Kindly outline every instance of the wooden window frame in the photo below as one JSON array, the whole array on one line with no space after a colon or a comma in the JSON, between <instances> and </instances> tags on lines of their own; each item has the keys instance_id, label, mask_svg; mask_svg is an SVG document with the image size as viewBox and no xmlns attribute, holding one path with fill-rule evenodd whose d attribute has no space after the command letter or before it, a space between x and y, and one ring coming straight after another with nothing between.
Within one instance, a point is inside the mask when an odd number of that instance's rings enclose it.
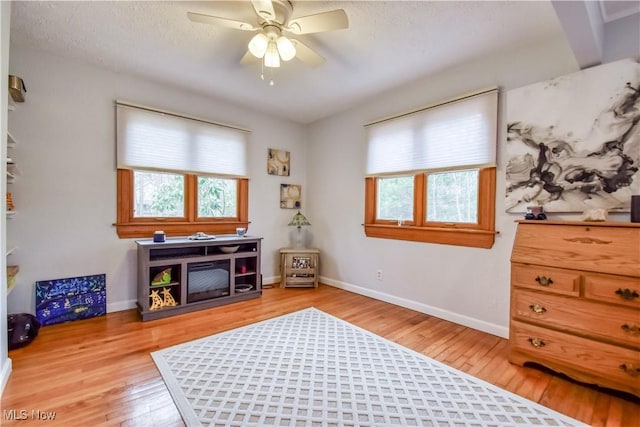
<instances>
[{"instance_id":1,"label":"wooden window frame","mask_svg":"<svg viewBox=\"0 0 640 427\"><path fill-rule=\"evenodd\" d=\"M116 224L118 237L125 238L152 237L155 230L163 230L167 236L186 236L199 232L210 234L235 234L237 226L247 228L249 224L248 217L248 179L244 178L237 179L238 185L237 197L238 217L232 218L198 218L197 213L197 174L185 174L185 217L177 218L160 217L156 218L136 218L133 213L134 177L134 171L127 169L117 169L117 220Z\"/></svg>"},{"instance_id":2,"label":"wooden window frame","mask_svg":"<svg viewBox=\"0 0 640 427\"><path fill-rule=\"evenodd\" d=\"M380 220L376 218L377 206L377 177L365 177L365 216L364 227L366 236L372 237L472 247L489 249L493 246L495 239L495 208L496 186L496 167L488 167L479 170L478 215L478 224L461 223L431 222L426 222L426 173L414 174L414 220L410 223L403 223L400 227L396 221Z\"/></svg>"}]
</instances>

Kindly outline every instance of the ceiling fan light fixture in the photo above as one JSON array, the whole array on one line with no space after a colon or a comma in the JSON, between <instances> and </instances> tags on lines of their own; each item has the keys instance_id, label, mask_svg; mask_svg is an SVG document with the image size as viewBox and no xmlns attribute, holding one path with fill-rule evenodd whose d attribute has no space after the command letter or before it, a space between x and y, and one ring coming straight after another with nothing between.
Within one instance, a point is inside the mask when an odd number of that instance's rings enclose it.
<instances>
[{"instance_id":1,"label":"ceiling fan light fixture","mask_svg":"<svg viewBox=\"0 0 640 427\"><path fill-rule=\"evenodd\" d=\"M222 17L191 12L187 12L187 18L193 22L215 25L232 29L257 32L247 44L247 51L240 61L241 65L257 62L255 59L261 60L261 78L266 81L265 68L270 68L269 73L273 76L275 68L279 68L281 61L289 61L295 57L304 63L314 68L323 64L325 59L301 41L282 36L283 32L301 35L344 29L349 27L348 17L343 9L339 9L290 19L293 11L292 0L250 0L257 18L257 26L251 23ZM272 77L268 84L275 84Z\"/></svg>"},{"instance_id":2,"label":"ceiling fan light fixture","mask_svg":"<svg viewBox=\"0 0 640 427\"><path fill-rule=\"evenodd\" d=\"M248 49L251 53L253 55L258 58L263 58L268 50L269 40L264 33L258 33L251 39L248 45Z\"/></svg>"},{"instance_id":3,"label":"ceiling fan light fixture","mask_svg":"<svg viewBox=\"0 0 640 427\"><path fill-rule=\"evenodd\" d=\"M274 68L280 67L280 58L277 47L276 42L269 40L266 52L264 55L264 66Z\"/></svg>"},{"instance_id":4,"label":"ceiling fan light fixture","mask_svg":"<svg viewBox=\"0 0 640 427\"><path fill-rule=\"evenodd\" d=\"M277 39L277 48L281 58L285 61L288 61L295 57L296 53L295 47L291 41L286 37L282 36Z\"/></svg>"}]
</instances>

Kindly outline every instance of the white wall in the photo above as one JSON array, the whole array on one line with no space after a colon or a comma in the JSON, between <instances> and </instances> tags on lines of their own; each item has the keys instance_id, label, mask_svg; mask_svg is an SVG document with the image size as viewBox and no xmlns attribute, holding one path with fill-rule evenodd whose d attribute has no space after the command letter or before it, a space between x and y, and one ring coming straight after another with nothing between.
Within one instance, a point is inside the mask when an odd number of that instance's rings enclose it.
<instances>
[{"instance_id":1,"label":"white wall","mask_svg":"<svg viewBox=\"0 0 640 427\"><path fill-rule=\"evenodd\" d=\"M8 357L7 322L7 287L6 268L7 260L6 256L0 256L0 394L1 396L11 371L11 361ZM0 73L0 82L8 82L9 49L11 2L0 2L0 38L1 42ZM3 83L0 87L0 137L5 138L7 127L7 114L8 86ZM0 208L0 248L6 248L6 205L3 201ZM0 192L0 200L4 200L7 191L6 180L6 164L3 159L0 175L2 179L2 188ZM0 159L6 158L6 145L3 141L0 145Z\"/></svg>"},{"instance_id":2,"label":"white wall","mask_svg":"<svg viewBox=\"0 0 640 427\"><path fill-rule=\"evenodd\" d=\"M510 255L515 229L515 221L522 216L505 214L504 147L506 124L504 114L505 92L510 89L577 71L578 67L566 40L549 41L526 49L488 57L400 87L380 95L361 106L312 125L310 134L308 179L311 200L309 213L315 245L321 249L322 258L321 275L324 282L431 314L505 337L508 333ZM362 225L364 217L364 193L365 123L490 86L499 86L501 90L501 110L497 180L496 226L499 233L491 250L371 238L366 238ZM383 281L376 280L376 270L383 270ZM575 219L569 215L558 219Z\"/></svg>"},{"instance_id":3,"label":"white wall","mask_svg":"<svg viewBox=\"0 0 640 427\"><path fill-rule=\"evenodd\" d=\"M611 62L630 57L636 57L640 56L640 13L637 13L604 25L603 44L603 63Z\"/></svg>"},{"instance_id":4,"label":"white wall","mask_svg":"<svg viewBox=\"0 0 640 427\"><path fill-rule=\"evenodd\" d=\"M288 223L294 212L278 208L280 182L306 185L304 127L238 106L142 79L123 75L35 51L11 47L9 71L23 78L28 89L26 102L11 117L9 128L20 142L14 156L22 174L12 188L17 214L10 224L8 238L18 249L14 256L20 268L16 289L8 297L9 312L35 312L34 285L36 281L85 275L106 273L108 311L133 308L136 296L136 246L133 239L119 239L112 224L116 221L115 117L114 100L119 99L239 126L253 131L250 137L249 234L263 237L263 274L266 283L278 279L278 248L288 245ZM269 176L266 171L267 148L281 148L292 152L292 175L288 177Z\"/></svg>"}]
</instances>

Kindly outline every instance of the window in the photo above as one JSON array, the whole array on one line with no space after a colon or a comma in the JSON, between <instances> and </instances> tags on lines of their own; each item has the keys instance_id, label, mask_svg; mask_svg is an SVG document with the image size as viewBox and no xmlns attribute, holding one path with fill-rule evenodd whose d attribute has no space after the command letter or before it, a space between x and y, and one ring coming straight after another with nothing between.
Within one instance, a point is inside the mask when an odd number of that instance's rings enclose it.
<instances>
[{"instance_id":1,"label":"window","mask_svg":"<svg viewBox=\"0 0 640 427\"><path fill-rule=\"evenodd\" d=\"M478 223L478 185L479 169L456 171L431 173L427 175L427 198L426 221L432 221L462 223Z\"/></svg>"},{"instance_id":2,"label":"window","mask_svg":"<svg viewBox=\"0 0 640 427\"><path fill-rule=\"evenodd\" d=\"M384 177L379 179L378 184L377 200L380 202L377 205L377 218L384 220L396 220L400 222L413 221L413 210L414 188L412 176L404 176L402 177Z\"/></svg>"},{"instance_id":3,"label":"window","mask_svg":"<svg viewBox=\"0 0 640 427\"><path fill-rule=\"evenodd\" d=\"M185 217L184 205L185 193L185 175L140 171L133 171L134 203L134 207L133 214L134 218L155 218L153 217L178 218Z\"/></svg>"},{"instance_id":4,"label":"window","mask_svg":"<svg viewBox=\"0 0 640 427\"><path fill-rule=\"evenodd\" d=\"M237 196L238 192L237 187L237 182L232 179L226 179L202 176L198 176L198 218L216 218L237 217Z\"/></svg>"},{"instance_id":5,"label":"window","mask_svg":"<svg viewBox=\"0 0 640 427\"><path fill-rule=\"evenodd\" d=\"M246 176L246 155L247 131L121 103L117 103L117 191L118 195L117 230L120 237L147 237L160 228L169 235L188 235L200 231L212 234L235 233L236 227L248 227L248 180Z\"/></svg>"},{"instance_id":6,"label":"window","mask_svg":"<svg viewBox=\"0 0 640 427\"><path fill-rule=\"evenodd\" d=\"M495 169L497 126L497 89L492 89L368 125L367 164L367 175L365 179L365 232L366 236L487 248L492 247L495 235Z\"/></svg>"}]
</instances>

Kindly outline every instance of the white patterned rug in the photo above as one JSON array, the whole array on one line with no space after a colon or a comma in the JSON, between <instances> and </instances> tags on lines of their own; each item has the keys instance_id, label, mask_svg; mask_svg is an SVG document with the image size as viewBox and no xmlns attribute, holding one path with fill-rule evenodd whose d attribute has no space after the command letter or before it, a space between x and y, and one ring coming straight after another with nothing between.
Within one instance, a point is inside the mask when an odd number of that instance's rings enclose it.
<instances>
[{"instance_id":1,"label":"white patterned rug","mask_svg":"<svg viewBox=\"0 0 640 427\"><path fill-rule=\"evenodd\" d=\"M485 382L316 309L310 308L155 352L151 354L187 426L209 425L216 426L450 426L573 426L584 425L575 420Z\"/></svg>"}]
</instances>

